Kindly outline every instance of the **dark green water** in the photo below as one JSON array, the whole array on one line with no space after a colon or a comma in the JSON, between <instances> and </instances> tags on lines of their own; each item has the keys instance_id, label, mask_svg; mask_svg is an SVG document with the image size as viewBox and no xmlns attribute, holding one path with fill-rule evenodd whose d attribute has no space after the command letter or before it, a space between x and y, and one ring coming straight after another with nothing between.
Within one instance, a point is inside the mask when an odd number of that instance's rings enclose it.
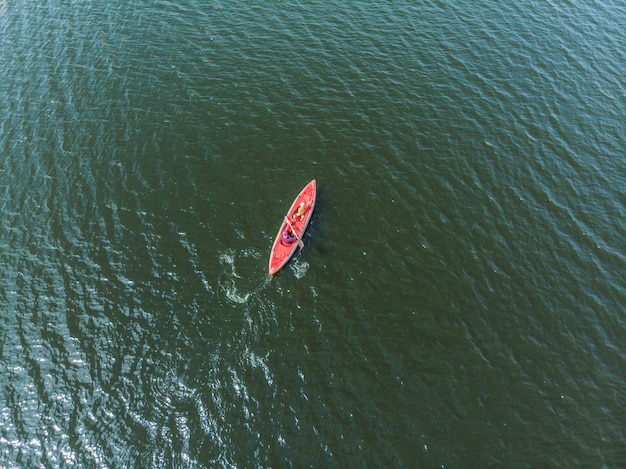
<instances>
[{"instance_id":1,"label":"dark green water","mask_svg":"<svg viewBox=\"0 0 626 469\"><path fill-rule=\"evenodd\" d=\"M623 467L626 460L626 227L626 10L621 2L468 1L441 2L59 2L0 1L0 210L0 467L556 467ZM266 276L269 250L282 215L300 189L313 177L319 182L318 205L301 253L274 279Z\"/></svg>"}]
</instances>

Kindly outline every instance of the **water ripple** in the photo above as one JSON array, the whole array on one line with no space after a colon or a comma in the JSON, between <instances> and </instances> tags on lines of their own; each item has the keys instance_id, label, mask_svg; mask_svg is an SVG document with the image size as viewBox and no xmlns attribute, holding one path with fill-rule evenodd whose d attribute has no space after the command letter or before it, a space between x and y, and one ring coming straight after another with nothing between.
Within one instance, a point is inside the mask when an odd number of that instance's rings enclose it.
<instances>
[{"instance_id":1,"label":"water ripple","mask_svg":"<svg viewBox=\"0 0 626 469\"><path fill-rule=\"evenodd\" d=\"M317 465L398 466L520 465L620 466L625 416L619 397L625 385L626 290L623 285L626 200L624 74L626 17L618 3L556 4L552 2L395 4L323 2L272 5L160 0L151 5L103 2L84 5L0 2L0 95L4 117L0 122L0 366L0 460L5 467L208 467ZM306 246L279 277L266 276L267 255L280 211L312 173L320 181L319 203Z\"/></svg>"}]
</instances>

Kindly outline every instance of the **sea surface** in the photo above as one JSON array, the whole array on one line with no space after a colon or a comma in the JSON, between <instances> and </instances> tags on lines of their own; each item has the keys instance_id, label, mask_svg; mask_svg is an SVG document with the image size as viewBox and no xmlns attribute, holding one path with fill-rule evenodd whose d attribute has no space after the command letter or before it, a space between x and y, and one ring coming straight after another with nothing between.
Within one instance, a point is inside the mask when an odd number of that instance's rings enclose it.
<instances>
[{"instance_id":1,"label":"sea surface","mask_svg":"<svg viewBox=\"0 0 626 469\"><path fill-rule=\"evenodd\" d=\"M540 0L338 1L0 0L0 468L301 468L626 468L626 8L623 0L560 1ZM283 215L300 189L315 177L319 199L301 251L274 278L267 275L269 251Z\"/></svg>"}]
</instances>

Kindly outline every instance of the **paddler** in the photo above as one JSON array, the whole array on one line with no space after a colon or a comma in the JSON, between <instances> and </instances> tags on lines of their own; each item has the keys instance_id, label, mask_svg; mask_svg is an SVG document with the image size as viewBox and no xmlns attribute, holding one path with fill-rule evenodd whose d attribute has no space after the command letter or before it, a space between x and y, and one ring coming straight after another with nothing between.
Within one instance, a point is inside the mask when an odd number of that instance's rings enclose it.
<instances>
[{"instance_id":1,"label":"paddler","mask_svg":"<svg viewBox=\"0 0 626 469\"><path fill-rule=\"evenodd\" d=\"M306 209L306 205L303 201L299 206L297 210L294 214L292 218L296 221L302 221L305 219Z\"/></svg>"},{"instance_id":2,"label":"paddler","mask_svg":"<svg viewBox=\"0 0 626 469\"><path fill-rule=\"evenodd\" d=\"M282 231L281 236L282 241L288 244L293 244L297 239L297 238L291 230L288 224L285 224Z\"/></svg>"}]
</instances>

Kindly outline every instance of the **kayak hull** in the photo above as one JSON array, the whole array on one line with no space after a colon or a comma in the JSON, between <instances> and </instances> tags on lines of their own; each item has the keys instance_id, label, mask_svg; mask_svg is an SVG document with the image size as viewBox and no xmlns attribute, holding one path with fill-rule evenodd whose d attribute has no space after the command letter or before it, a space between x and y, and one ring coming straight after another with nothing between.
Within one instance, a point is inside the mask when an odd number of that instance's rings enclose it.
<instances>
[{"instance_id":1,"label":"kayak hull","mask_svg":"<svg viewBox=\"0 0 626 469\"><path fill-rule=\"evenodd\" d=\"M316 201L316 180L314 179L305 186L294 200L284 218L288 217L291 227L299 239L301 240L312 216ZM274 275L283 268L295 253L298 247L299 242L287 243L282 238L282 233L288 223L283 219L275 239L270 253L269 264L269 274ZM299 217L296 213L301 203L305 203L306 211L303 217Z\"/></svg>"}]
</instances>

